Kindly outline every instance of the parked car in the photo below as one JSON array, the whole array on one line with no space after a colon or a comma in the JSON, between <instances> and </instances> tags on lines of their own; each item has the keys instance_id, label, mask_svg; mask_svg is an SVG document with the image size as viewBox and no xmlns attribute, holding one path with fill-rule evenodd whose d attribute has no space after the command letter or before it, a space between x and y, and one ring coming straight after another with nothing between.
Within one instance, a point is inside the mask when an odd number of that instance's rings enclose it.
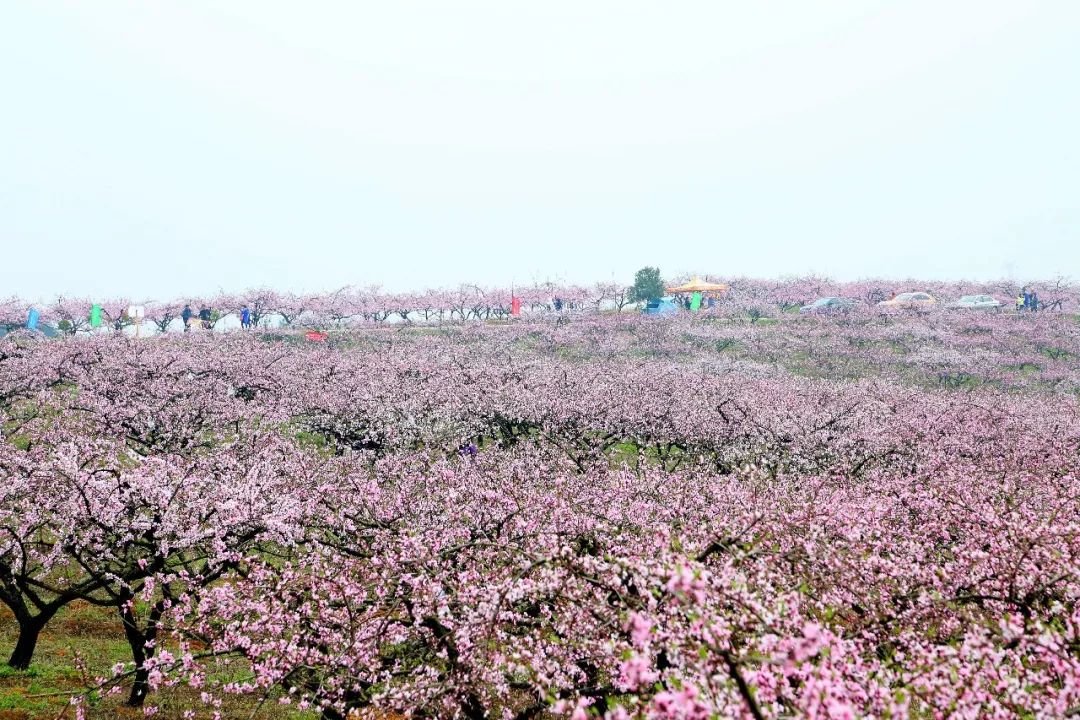
<instances>
[{"instance_id":1,"label":"parked car","mask_svg":"<svg viewBox=\"0 0 1080 720\"><path fill-rule=\"evenodd\" d=\"M799 313L817 313L846 312L855 308L859 305L859 301L851 298L837 297L824 297L818 299L811 303L799 308Z\"/></svg>"},{"instance_id":2,"label":"parked car","mask_svg":"<svg viewBox=\"0 0 1080 720\"><path fill-rule=\"evenodd\" d=\"M887 307L926 307L935 305L937 301L929 294L925 292L908 292L900 294L893 298L879 302L877 305Z\"/></svg>"},{"instance_id":3,"label":"parked car","mask_svg":"<svg viewBox=\"0 0 1080 720\"><path fill-rule=\"evenodd\" d=\"M948 304L947 307L954 308L979 309L997 309L1002 307L1003 303L988 295L982 294L977 295L967 295L963 296L956 301Z\"/></svg>"},{"instance_id":4,"label":"parked car","mask_svg":"<svg viewBox=\"0 0 1080 720\"><path fill-rule=\"evenodd\" d=\"M666 297L648 301L642 311L643 314L650 315L661 315L674 313L678 311L678 307L672 299Z\"/></svg>"}]
</instances>

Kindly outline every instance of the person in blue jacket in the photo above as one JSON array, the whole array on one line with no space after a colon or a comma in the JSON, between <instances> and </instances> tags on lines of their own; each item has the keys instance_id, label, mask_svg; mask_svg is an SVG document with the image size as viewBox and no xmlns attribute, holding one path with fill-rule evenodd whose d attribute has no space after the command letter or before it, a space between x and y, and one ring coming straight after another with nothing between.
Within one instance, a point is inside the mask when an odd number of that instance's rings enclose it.
<instances>
[{"instance_id":1,"label":"person in blue jacket","mask_svg":"<svg viewBox=\"0 0 1080 720\"><path fill-rule=\"evenodd\" d=\"M185 304L181 316L183 322L184 328L184 332L188 332L190 329L190 321L193 315L193 312L189 304Z\"/></svg>"},{"instance_id":2,"label":"person in blue jacket","mask_svg":"<svg viewBox=\"0 0 1080 720\"><path fill-rule=\"evenodd\" d=\"M249 329L251 326L251 315L249 307L246 305L244 305L241 311L241 324L243 329Z\"/></svg>"}]
</instances>

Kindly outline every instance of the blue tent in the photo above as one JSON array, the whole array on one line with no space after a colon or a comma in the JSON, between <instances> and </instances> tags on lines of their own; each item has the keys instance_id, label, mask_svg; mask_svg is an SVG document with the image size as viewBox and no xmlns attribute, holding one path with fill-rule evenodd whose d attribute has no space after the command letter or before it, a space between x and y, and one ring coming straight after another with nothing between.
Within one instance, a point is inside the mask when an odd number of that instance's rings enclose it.
<instances>
[{"instance_id":1,"label":"blue tent","mask_svg":"<svg viewBox=\"0 0 1080 720\"><path fill-rule=\"evenodd\" d=\"M649 300L645 307L643 308L642 313L648 315L664 315L674 313L678 311L678 307L670 297Z\"/></svg>"},{"instance_id":2,"label":"blue tent","mask_svg":"<svg viewBox=\"0 0 1080 720\"><path fill-rule=\"evenodd\" d=\"M38 333L48 338L53 338L58 337L62 334L54 327L47 324L38 324L35 330L28 331L34 333ZM20 325L0 323L0 338L10 333L25 330L24 326Z\"/></svg>"}]
</instances>

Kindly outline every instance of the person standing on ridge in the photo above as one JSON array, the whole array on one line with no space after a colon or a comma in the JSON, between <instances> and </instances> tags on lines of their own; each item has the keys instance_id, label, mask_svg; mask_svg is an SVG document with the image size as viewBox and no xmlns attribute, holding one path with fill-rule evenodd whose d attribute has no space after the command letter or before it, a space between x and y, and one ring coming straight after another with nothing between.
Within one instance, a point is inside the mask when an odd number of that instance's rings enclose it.
<instances>
[{"instance_id":1,"label":"person standing on ridge","mask_svg":"<svg viewBox=\"0 0 1080 720\"><path fill-rule=\"evenodd\" d=\"M185 304L181 316L183 322L184 328L184 332L190 332L190 322L193 315L193 312L189 304Z\"/></svg>"}]
</instances>

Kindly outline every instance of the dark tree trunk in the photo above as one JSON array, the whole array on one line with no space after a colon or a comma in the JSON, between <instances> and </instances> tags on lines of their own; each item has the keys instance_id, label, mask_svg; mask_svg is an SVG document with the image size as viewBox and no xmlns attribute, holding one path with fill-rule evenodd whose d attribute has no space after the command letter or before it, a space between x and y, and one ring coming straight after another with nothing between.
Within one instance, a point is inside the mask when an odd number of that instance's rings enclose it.
<instances>
[{"instance_id":1,"label":"dark tree trunk","mask_svg":"<svg viewBox=\"0 0 1080 720\"><path fill-rule=\"evenodd\" d=\"M51 618L51 614L19 619L19 635L14 649L7 664L11 667L18 670L25 670L30 666L40 634L46 623Z\"/></svg>"},{"instance_id":2,"label":"dark tree trunk","mask_svg":"<svg viewBox=\"0 0 1080 720\"><path fill-rule=\"evenodd\" d=\"M126 704L131 707L142 707L149 691L148 678L149 674L145 667L140 666L135 672L133 685Z\"/></svg>"},{"instance_id":3,"label":"dark tree trunk","mask_svg":"<svg viewBox=\"0 0 1080 720\"><path fill-rule=\"evenodd\" d=\"M146 654L146 641L139 629L133 613L129 606L125 605L121 608L120 613L123 622L126 638L129 644L136 667L133 685L126 704L134 708L142 706L149 689L147 681L148 674L145 668Z\"/></svg>"},{"instance_id":4,"label":"dark tree trunk","mask_svg":"<svg viewBox=\"0 0 1080 720\"><path fill-rule=\"evenodd\" d=\"M153 656L153 647L147 647L148 643L156 639L159 615L156 607L152 612L145 631L140 631L137 620L129 606L125 604L120 611L124 626L125 633L136 667L131 690L126 704L131 707L141 707L144 703L150 689L148 684L149 672L146 666L147 660Z\"/></svg>"}]
</instances>

